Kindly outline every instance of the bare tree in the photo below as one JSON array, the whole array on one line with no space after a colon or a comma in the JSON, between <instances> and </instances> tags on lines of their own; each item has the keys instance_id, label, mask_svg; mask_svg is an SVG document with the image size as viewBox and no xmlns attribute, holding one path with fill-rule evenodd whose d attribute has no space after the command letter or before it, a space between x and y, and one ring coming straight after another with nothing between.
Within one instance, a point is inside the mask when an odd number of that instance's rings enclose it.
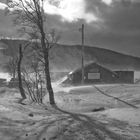
<instances>
[{"instance_id":1,"label":"bare tree","mask_svg":"<svg viewBox=\"0 0 140 140\"><path fill-rule=\"evenodd\" d=\"M34 54L33 53L30 57L30 62L28 68L24 69L23 73L25 85L26 85L26 88L25 88L27 92L26 92L29 96L29 97L33 102L42 103L44 95L45 95L43 88L44 81L43 80L43 74L42 70L40 66L40 62Z\"/></svg>"},{"instance_id":2,"label":"bare tree","mask_svg":"<svg viewBox=\"0 0 140 140\"><path fill-rule=\"evenodd\" d=\"M18 49L17 45L15 45L13 41L10 41L6 39L1 39L1 41L7 46L5 48L0 51L4 54L4 55L9 57L9 59L7 63L5 63L4 68L12 77L14 81L15 77L16 79L17 70L16 72L17 67L18 55L17 57L18 53Z\"/></svg>"},{"instance_id":3,"label":"bare tree","mask_svg":"<svg viewBox=\"0 0 140 140\"><path fill-rule=\"evenodd\" d=\"M4 68L12 77L14 80L16 78L16 74L17 62L17 58L15 57L10 57L8 62L4 65Z\"/></svg>"},{"instance_id":4,"label":"bare tree","mask_svg":"<svg viewBox=\"0 0 140 140\"><path fill-rule=\"evenodd\" d=\"M40 41L40 50L41 50L44 63L44 68L46 83L46 87L49 93L49 96L50 104L55 104L54 95L53 89L52 89L50 73L49 66L49 50L57 40L57 38L53 35L55 35L53 31L53 33L50 33L46 32L45 28L44 23L46 19L43 8L43 4L44 0L21 0L17 1L13 0L8 0L8 5L15 9L13 13L14 15L15 13L16 17L14 21L17 25L18 24L22 25L22 30L25 34L26 33L31 36L32 39L39 39Z\"/></svg>"},{"instance_id":5,"label":"bare tree","mask_svg":"<svg viewBox=\"0 0 140 140\"><path fill-rule=\"evenodd\" d=\"M23 57L22 45L20 43L19 48L19 55L17 67L18 79L19 83L18 87L19 86L20 93L22 97L22 100L26 99L25 91L24 90L22 82L21 68L21 65Z\"/></svg>"}]
</instances>

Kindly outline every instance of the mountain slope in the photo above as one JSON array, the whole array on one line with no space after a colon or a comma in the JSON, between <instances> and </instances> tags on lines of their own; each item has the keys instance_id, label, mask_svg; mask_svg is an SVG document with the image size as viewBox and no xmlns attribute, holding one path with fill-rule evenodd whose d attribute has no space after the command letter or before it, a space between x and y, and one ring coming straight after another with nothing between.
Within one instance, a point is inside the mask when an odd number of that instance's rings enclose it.
<instances>
[{"instance_id":1,"label":"mountain slope","mask_svg":"<svg viewBox=\"0 0 140 140\"><path fill-rule=\"evenodd\" d=\"M114 69L118 68L121 69L136 70L140 70L140 58L123 54L113 51L101 48L85 46L85 54L84 61L85 59L85 64L88 63L93 62L97 62L110 68L110 69ZM81 46L79 45L67 46L69 45L59 45L61 44L54 46L50 51L50 67L52 71L58 71L68 72L73 70L81 66ZM16 51L19 44L22 43L22 44L26 42L27 41L19 40L11 40L5 39L3 42L1 39L0 47L2 48L6 48L8 51L8 48L15 48L15 52ZM5 56L4 58L0 60L1 61L3 62L8 56ZM4 43L5 45L2 44Z\"/></svg>"},{"instance_id":2,"label":"mountain slope","mask_svg":"<svg viewBox=\"0 0 140 140\"><path fill-rule=\"evenodd\" d=\"M123 54L109 50L101 48L85 46L85 64L91 62L97 62L110 68L111 69L116 69L116 68L132 70L140 70L140 58ZM81 47L80 45L70 46L62 45L58 45L51 50L51 56L53 57L51 61L54 68L56 65L60 70L61 68L67 70L71 70L76 69L76 68L81 66ZM57 65L58 64L60 65Z\"/></svg>"}]
</instances>

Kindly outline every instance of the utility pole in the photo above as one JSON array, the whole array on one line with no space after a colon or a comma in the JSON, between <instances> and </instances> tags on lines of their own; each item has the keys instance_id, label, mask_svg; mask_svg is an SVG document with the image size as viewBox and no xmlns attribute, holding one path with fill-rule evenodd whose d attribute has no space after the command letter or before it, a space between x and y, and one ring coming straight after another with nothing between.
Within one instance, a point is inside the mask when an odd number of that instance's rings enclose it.
<instances>
[{"instance_id":1,"label":"utility pole","mask_svg":"<svg viewBox=\"0 0 140 140\"><path fill-rule=\"evenodd\" d=\"M81 32L82 36L81 34L82 40L82 61L81 59L82 63L82 65L81 63L82 67L82 79L81 83L83 86L84 82L84 24L82 24Z\"/></svg>"}]
</instances>

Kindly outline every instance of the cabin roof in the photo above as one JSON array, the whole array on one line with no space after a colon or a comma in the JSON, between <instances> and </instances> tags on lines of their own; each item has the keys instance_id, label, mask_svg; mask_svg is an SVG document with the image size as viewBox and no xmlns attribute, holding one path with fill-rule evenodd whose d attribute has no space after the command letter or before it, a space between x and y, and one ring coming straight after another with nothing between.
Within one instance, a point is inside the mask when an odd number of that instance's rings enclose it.
<instances>
[{"instance_id":1,"label":"cabin roof","mask_svg":"<svg viewBox=\"0 0 140 140\"><path fill-rule=\"evenodd\" d=\"M105 67L102 65L96 62L92 62L87 64L83 67L88 67L95 64L96 65L104 69L105 69L115 75L118 75L113 71L111 70L106 67ZM73 71L72 71L69 73L70 75L79 71L81 71L81 67L78 68Z\"/></svg>"}]
</instances>

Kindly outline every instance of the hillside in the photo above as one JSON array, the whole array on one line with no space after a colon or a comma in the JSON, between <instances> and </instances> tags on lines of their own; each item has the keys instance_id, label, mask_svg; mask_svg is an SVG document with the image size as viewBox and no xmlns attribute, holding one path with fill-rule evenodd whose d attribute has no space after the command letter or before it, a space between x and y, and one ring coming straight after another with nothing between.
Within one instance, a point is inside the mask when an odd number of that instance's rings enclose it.
<instances>
[{"instance_id":1,"label":"hillside","mask_svg":"<svg viewBox=\"0 0 140 140\"><path fill-rule=\"evenodd\" d=\"M119 84L117 85L100 85L96 86L91 85L87 86L65 87L57 86L53 87L55 95L56 106L50 106L48 103L48 95L47 93L44 99L44 104L39 105L27 99L23 101L24 105L19 103L20 95L18 90L13 88L4 87L0 87L0 140L140 140L140 93L140 85L129 85ZM108 97L103 94L97 90L97 86L103 92L110 96Z\"/></svg>"},{"instance_id":2,"label":"hillside","mask_svg":"<svg viewBox=\"0 0 140 140\"><path fill-rule=\"evenodd\" d=\"M94 61L99 63L111 69L116 69L116 67L122 69L136 70L140 70L140 58L123 54L109 50L101 48L85 46L85 64ZM51 58L52 56L51 62L51 66L56 69L69 71L81 66L81 46L79 45L71 46L61 45L57 45L59 46L55 46L51 51Z\"/></svg>"},{"instance_id":3,"label":"hillside","mask_svg":"<svg viewBox=\"0 0 140 140\"><path fill-rule=\"evenodd\" d=\"M85 64L94 61L111 68L112 69L114 69L119 66L120 69L129 69L140 70L140 58L123 54L113 51L101 48L85 46ZM81 66L81 46L79 45L67 46L69 45L57 45L53 47L50 52L50 62L51 62L50 66L52 71L58 71L68 72L77 68ZM8 48L14 48L14 54L17 49L18 45L22 42L22 43L27 41L19 40L10 40L6 39L8 40L1 40L0 47L2 48L6 48L7 53L8 51L7 47ZM8 59L8 56L4 56L0 63L4 62L4 64L7 57Z\"/></svg>"}]
</instances>

